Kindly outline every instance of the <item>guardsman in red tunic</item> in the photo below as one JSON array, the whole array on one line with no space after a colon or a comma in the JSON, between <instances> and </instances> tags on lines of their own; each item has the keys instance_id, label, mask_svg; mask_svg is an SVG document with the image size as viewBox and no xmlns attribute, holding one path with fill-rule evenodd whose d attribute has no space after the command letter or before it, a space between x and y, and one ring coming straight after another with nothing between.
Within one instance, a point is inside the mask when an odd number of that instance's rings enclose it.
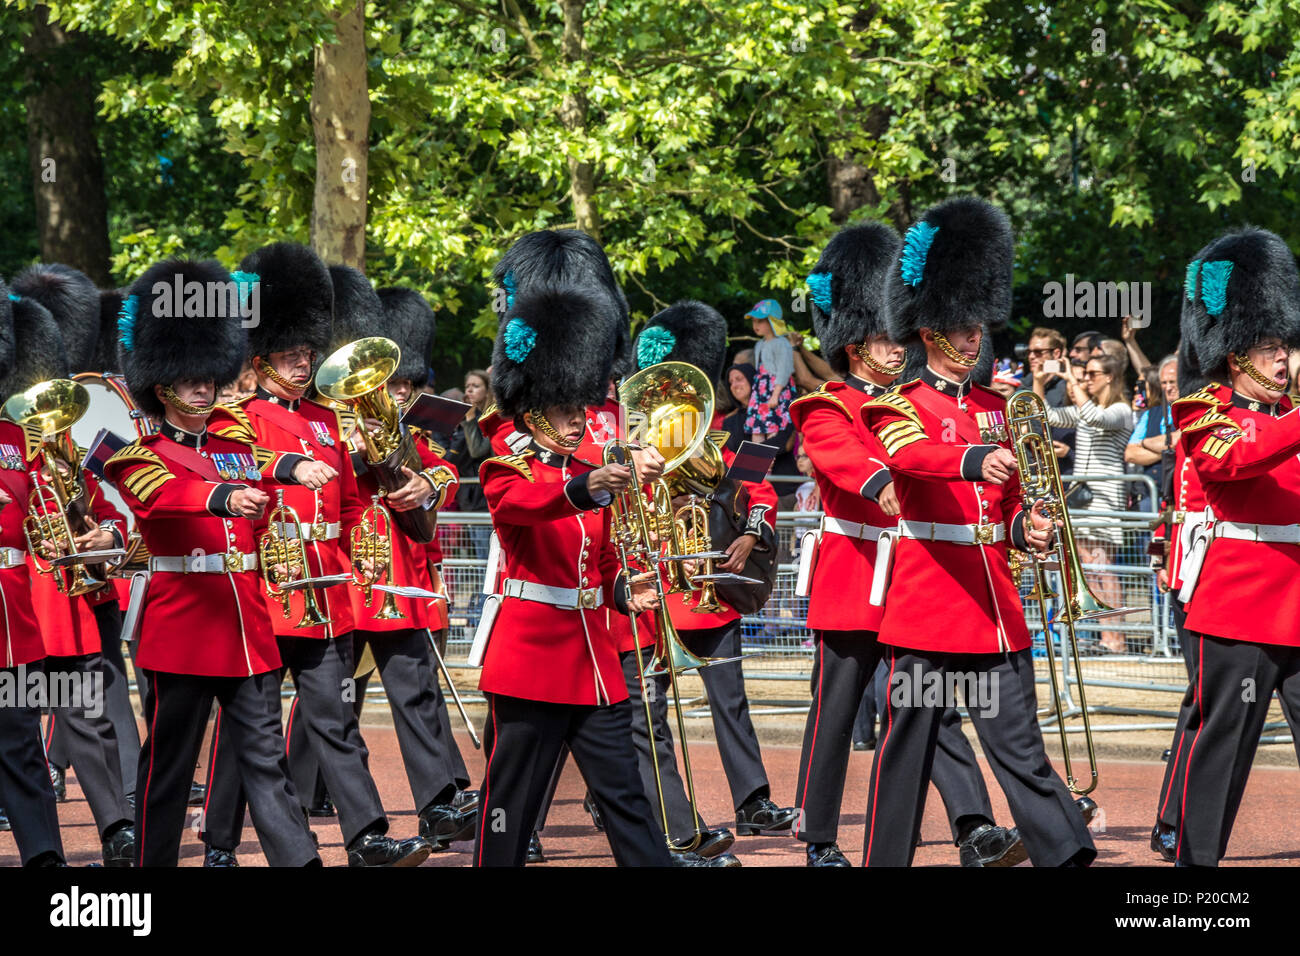
<instances>
[{"instance_id":1,"label":"guardsman in red tunic","mask_svg":"<svg viewBox=\"0 0 1300 956\"><path fill-rule=\"evenodd\" d=\"M1195 679L1198 643L1186 629L1186 606L1180 595L1184 584L1182 570L1189 547L1207 521L1207 506L1201 480L1182 443L1175 444L1172 511L1168 562L1161 585L1170 595L1173 617L1189 680L1180 708L1171 746L1167 752L1165 773L1157 806L1157 819L1151 835L1151 849L1169 862L1176 860L1177 832L1185 767L1190 741L1185 731L1196 706ZM1180 396L1189 396L1203 389L1208 383L1201 374L1191 343L1190 333L1186 326L1178 348L1177 371ZM1183 302L1183 321L1191 323L1191 299L1185 292ZM1202 539L1201 557L1208 540Z\"/></svg>"},{"instance_id":2,"label":"guardsman in red tunic","mask_svg":"<svg viewBox=\"0 0 1300 956\"><path fill-rule=\"evenodd\" d=\"M58 326L67 355L67 372L117 370L116 341L110 334L100 335L105 315L114 323L121 306L121 295L115 291L102 295L92 280L78 270L59 263L38 263L25 268L13 278L14 292L43 304ZM120 789L133 798L140 744L136 713L131 701L121 638L121 614L115 582L75 599L86 604L95 618L94 629L98 631L96 650L102 660L104 710L114 730L121 773ZM80 550L119 548L127 527L115 523L123 518L93 490L89 493L91 512L99 527L78 535ZM54 718L47 727L47 756L53 772L58 774L56 793L63 789L63 774L70 761L66 722ZM128 860L134 853L126 848L119 856ZM85 791L85 779L79 770L77 778ZM35 579L49 583L48 575Z\"/></svg>"},{"instance_id":3,"label":"guardsman in red tunic","mask_svg":"<svg viewBox=\"0 0 1300 956\"><path fill-rule=\"evenodd\" d=\"M127 383L140 408L161 420L161 433L137 440L116 453L105 466L106 479L117 487L134 514L148 552L151 577L141 612L137 663L149 676L151 692L146 701L147 736L139 763L136 806L137 864L176 866L192 776L213 698L222 704L222 723L238 757L239 771L264 853L272 866L320 864L288 773L279 702L281 662L258 571L257 534L264 529L270 498L261 487L264 475L280 482L313 480L316 465L208 433L205 422L214 409L217 387L239 375L248 344L241 313L249 310L236 282L215 262L171 260L152 266L132 287L118 325Z\"/></svg>"},{"instance_id":4,"label":"guardsman in red tunic","mask_svg":"<svg viewBox=\"0 0 1300 956\"><path fill-rule=\"evenodd\" d=\"M807 861L810 866L850 866L836 841L854 722L863 695L884 653L877 637L882 614L880 606L847 595L871 595L878 537L896 528L899 509L882 445L860 418L863 405L887 392L903 370L904 348L884 335L883 282L900 246L897 234L887 226L869 223L846 227L830 241L809 278L814 326L827 361L843 381L831 381L791 404L791 415L812 463L825 514L817 531L806 533L800 557L801 592L809 595L808 625L816 637L811 704L806 726L797 783L795 835L808 844ZM941 723L932 776L945 806L963 866L1012 866L1026 858L1016 832L996 826L984 781L956 709L948 709Z\"/></svg>"},{"instance_id":5,"label":"guardsman in red tunic","mask_svg":"<svg viewBox=\"0 0 1300 956\"><path fill-rule=\"evenodd\" d=\"M33 604L46 650L45 666L50 693L50 735L59 726L65 753L91 808L101 841L104 864L113 867L129 867L133 856L132 813L123 789L116 733L106 711L104 695L107 679L96 619L88 603L82 596L70 597L58 590L54 575L58 574L65 589L72 578L72 569L51 569L48 553L42 555L43 574L30 554ZM23 393L15 402L21 407L33 399L43 405L54 390L67 386L67 352L55 317L34 299L23 298L12 307L16 361L0 399ZM99 487L91 483L80 503L94 529L83 526L78 515L69 508L69 529L79 550L110 548L120 540L109 530L98 528L99 519L122 519L100 496L93 512L87 506ZM51 478L44 462L41 426L33 421L27 429L26 466L48 492ZM75 450L68 451L66 436L48 436L60 480L66 482L80 466ZM25 426L29 417L22 408L10 405L9 416ZM17 516L27 508L26 500L13 509Z\"/></svg>"},{"instance_id":6,"label":"guardsman in red tunic","mask_svg":"<svg viewBox=\"0 0 1300 956\"><path fill-rule=\"evenodd\" d=\"M720 753L733 800L737 830L740 835L789 831L797 811L779 807L770 799L770 788L750 714L741 664L741 614L719 593L719 610L700 611L701 589L668 595L668 613L685 646L699 657L735 659L701 668L698 673L705 686ZM690 354L714 383L720 378L725 350L725 323L715 311L699 302L684 302L658 315L636 339L637 365L648 368L674 354ZM688 483L690 493L696 495L712 516L722 509L737 514L743 527L733 540L712 542L715 550L725 551L729 557L714 564L715 572L741 574L755 547L770 550L774 544L777 495L769 482L740 482L724 477L713 487ZM720 452L725 465L735 457L728 449ZM679 493L675 507L687 504L686 493ZM724 517L720 524L732 524Z\"/></svg>"},{"instance_id":7,"label":"guardsman in red tunic","mask_svg":"<svg viewBox=\"0 0 1300 956\"><path fill-rule=\"evenodd\" d=\"M482 819L474 855L477 866L522 865L561 748L567 745L588 784L618 865L670 865L669 856L643 789L631 740L631 711L615 638L607 628L605 608L651 610L656 599L649 584L628 589L611 538L608 503L632 481L631 468L613 464L594 469L571 458L585 431L585 406L600 404L605 394L620 316L600 287L548 285L520 286L504 316L494 349L493 386L500 409L532 434L532 444L520 454L486 461L479 472L500 543L504 568L500 597L489 597L476 645L483 647L480 687L488 697L490 750L481 791Z\"/></svg>"},{"instance_id":8,"label":"guardsman in red tunic","mask_svg":"<svg viewBox=\"0 0 1300 956\"><path fill-rule=\"evenodd\" d=\"M332 577L343 580L313 589L317 606L326 623L298 625L305 613L306 595L292 590L287 615L282 600L263 592L284 666L293 676L297 694L290 720L302 730L301 744L313 749L335 807L350 866L417 866L427 858L431 848L419 837L398 841L386 835L390 823L367 765L368 754L347 689L354 672L352 638L354 626L349 594L350 558L342 547L361 518L362 506L342 436L352 426L352 416L302 397L309 386L316 354L328 346L332 316L333 292L328 270L310 248L285 241L264 247L246 257L240 265L240 279L257 284L260 321L249 330L249 355L258 383L255 396L217 409L207 424L213 434L254 444L298 459L309 474L302 484L266 481L262 488L273 497L283 491L285 505L295 511L299 523L277 523L276 530L292 543L300 540L307 559L306 578ZM245 804L233 750L222 734L214 732L203 833L209 865L228 865L240 840Z\"/></svg>"},{"instance_id":9,"label":"guardsman in red tunic","mask_svg":"<svg viewBox=\"0 0 1300 956\"><path fill-rule=\"evenodd\" d=\"M1018 591L1008 567L1008 540L1023 550L1043 550L1051 540L1052 525L1037 502L1030 513L1023 508L1014 454L1010 450L1001 395L971 382L985 327L1003 324L1010 310L1013 244L1006 215L978 199L961 197L933 207L910 229L886 280L887 333L894 342L923 344L928 363L920 378L863 406L860 416L884 447L901 511L890 572L878 556L876 574L889 573L878 640L887 645L888 697L869 787L864 857L867 866L909 866L933 763L939 725L961 686L973 726L1006 797L1029 857L1037 866L1088 865L1096 854L1082 814L1048 761L1038 725L1031 644Z\"/></svg>"},{"instance_id":10,"label":"guardsman in red tunic","mask_svg":"<svg viewBox=\"0 0 1300 956\"><path fill-rule=\"evenodd\" d=\"M59 830L56 800L40 739L40 701L29 699L30 677L43 670L45 651L32 602L31 576L27 563L27 540L22 527L32 487L25 452L27 439L22 428L8 421L0 421L0 804L8 818L23 866L63 865L64 855ZM13 296L0 280L0 350L0 386L7 392L14 367Z\"/></svg>"},{"instance_id":11,"label":"guardsman in red tunic","mask_svg":"<svg viewBox=\"0 0 1300 956\"><path fill-rule=\"evenodd\" d=\"M420 823L420 835L437 851L472 837L477 815L471 801L457 806L457 774L451 752L455 744L439 714L440 690L428 632L427 597L393 596L402 617L390 620L379 616L386 595L376 590L368 607L359 588L349 589L357 628L354 643L356 659L369 647L391 708L399 746ZM346 340L379 334L400 344L401 362L388 381L390 396L400 383L425 380L434 331L431 311L421 298L420 308L388 309L364 275L343 265L329 267L334 288L336 332L344 331ZM410 541L391 518L394 512L419 508L435 511L456 494L456 472L422 440L414 442L422 464L418 473L406 468L407 484L380 498L379 507L389 512L392 547L391 584L430 590L423 542ZM363 506L369 507L380 489L376 474L366 465L364 431L378 427L377 421L359 422L348 437L351 462ZM363 699L364 685L358 684L357 700Z\"/></svg>"},{"instance_id":12,"label":"guardsman in red tunic","mask_svg":"<svg viewBox=\"0 0 1300 956\"><path fill-rule=\"evenodd\" d=\"M1295 613L1300 587L1300 417L1284 396L1288 385L1288 351L1300 345L1300 279L1292 252L1278 236L1251 226L1223 235L1204 249L1189 267L1185 289L1194 297L1184 326L1209 386L1173 404L1182 447L1200 478L1214 521L1201 529L1183 563L1184 595L1191 589L1185 625L1197 647L1197 668L1193 678L1196 705L1185 726L1187 751L1174 865L1216 866L1225 853L1274 691L1295 737L1300 742L1300 632Z\"/></svg>"}]
</instances>

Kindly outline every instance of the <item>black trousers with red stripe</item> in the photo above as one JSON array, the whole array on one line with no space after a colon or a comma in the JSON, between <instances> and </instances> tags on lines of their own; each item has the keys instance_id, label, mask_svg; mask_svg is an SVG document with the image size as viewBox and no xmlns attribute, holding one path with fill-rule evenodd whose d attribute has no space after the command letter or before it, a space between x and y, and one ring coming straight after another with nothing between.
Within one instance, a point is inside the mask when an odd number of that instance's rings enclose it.
<instances>
[{"instance_id":1,"label":"black trousers with red stripe","mask_svg":"<svg viewBox=\"0 0 1300 956\"><path fill-rule=\"evenodd\" d=\"M100 836L129 822L133 816L123 786L116 733L106 711L106 670L101 654L91 654L72 657L47 657L45 661L46 674L52 689L58 684L75 682L83 688L81 706L73 706L70 700L52 708L49 720L48 738L59 735L63 738L66 756L76 774L77 782L88 802Z\"/></svg>"},{"instance_id":2,"label":"black trousers with red stripe","mask_svg":"<svg viewBox=\"0 0 1300 956\"><path fill-rule=\"evenodd\" d=\"M734 807L738 809L752 797L770 795L769 783L762 760L759 742L750 716L741 661L702 667L698 672L707 695L718 748L731 793ZM691 652L701 657L724 658L738 657L741 653L741 623L738 619L719 627L679 631L682 642Z\"/></svg>"},{"instance_id":3,"label":"black trousers with red stripe","mask_svg":"<svg viewBox=\"0 0 1300 956\"><path fill-rule=\"evenodd\" d=\"M480 818L474 856L476 866L521 866L525 863L530 836L536 823L562 746L567 744L600 811L613 856L619 866L670 866L670 859L661 833L652 820L651 808L643 789L631 743L631 706L627 700L608 706L586 706L542 702L489 694L492 745L481 791Z\"/></svg>"},{"instance_id":4,"label":"black trousers with red stripe","mask_svg":"<svg viewBox=\"0 0 1300 956\"><path fill-rule=\"evenodd\" d=\"M239 776L248 801L261 846L270 866L301 866L320 862L289 777L280 717L278 670L245 678L181 675L151 671L146 716L147 735L141 754L137 780L136 819L137 863L141 866L177 866L195 764L214 698L221 703L223 730L237 758Z\"/></svg>"},{"instance_id":5,"label":"black trousers with red stripe","mask_svg":"<svg viewBox=\"0 0 1300 956\"><path fill-rule=\"evenodd\" d=\"M98 626L103 666L104 686L104 710L115 732L124 793L134 793L140 740L135 711L131 702L121 636L122 615L116 601L96 605L93 610ZM47 747L47 755L50 763L61 768L69 766L70 758L67 738L62 723L56 723Z\"/></svg>"},{"instance_id":6,"label":"black trousers with red stripe","mask_svg":"<svg viewBox=\"0 0 1300 956\"><path fill-rule=\"evenodd\" d=\"M1217 866L1226 851L1274 691L1278 694L1285 718L1300 752L1300 647L1229 640L1204 635L1191 638L1199 644L1199 666L1194 684L1198 707L1189 720L1185 734L1189 741L1181 800L1177 861L1192 866Z\"/></svg>"},{"instance_id":7,"label":"black trousers with red stripe","mask_svg":"<svg viewBox=\"0 0 1300 956\"><path fill-rule=\"evenodd\" d=\"M883 651L874 631L818 631L811 686L812 699L804 736L797 783L795 836L807 843L835 843L851 748L853 727L864 692L874 676ZM948 708L941 719L932 777L945 806L955 841L961 819L972 823L976 817L993 823L993 809L972 747L962 731L960 716L954 708Z\"/></svg>"},{"instance_id":8,"label":"black trousers with red stripe","mask_svg":"<svg viewBox=\"0 0 1300 956\"><path fill-rule=\"evenodd\" d=\"M1190 747L1190 739L1186 732L1188 724L1194 720L1197 706L1196 687L1200 642L1186 630L1186 609L1182 602L1172 597L1173 618L1188 675L1189 683L1181 703L1160 793L1157 817L1160 822L1173 827L1178 826L1187 755Z\"/></svg>"},{"instance_id":9,"label":"black trousers with red stripe","mask_svg":"<svg viewBox=\"0 0 1300 956\"><path fill-rule=\"evenodd\" d=\"M977 699L965 698L970 720L996 778L1003 791L1030 858L1035 866L1058 866L1068 862L1086 864L1096 857L1092 839L1072 796L1049 764L1038 724L1033 662L1030 649L1004 654L947 654L887 646L884 657L889 671L884 723L869 782L864 859L867 866L907 866L912 861L916 831L923 813L944 714L954 703L944 691L932 696L926 689L947 688L950 676L972 680Z\"/></svg>"},{"instance_id":10,"label":"black trousers with red stripe","mask_svg":"<svg viewBox=\"0 0 1300 956\"><path fill-rule=\"evenodd\" d=\"M345 846L364 833L372 831L386 832L388 823L378 790L368 769L368 751L360 733L351 700L352 642L350 633L331 639L277 637L282 661L292 675L299 696L291 712L290 730L297 725L314 754L338 809L338 821ZM241 841L247 799L240 783L236 756L219 712L212 742L202 838L207 845L233 851Z\"/></svg>"},{"instance_id":11,"label":"black trousers with red stripe","mask_svg":"<svg viewBox=\"0 0 1300 956\"><path fill-rule=\"evenodd\" d=\"M56 854L61 861L64 857L60 834L56 800L41 742L40 708L36 706L0 705L0 803L9 817L21 862L25 864L48 854ZM15 667L0 668L0 679L10 684L21 695L27 691L27 678L44 668L40 660L19 669Z\"/></svg>"}]
</instances>

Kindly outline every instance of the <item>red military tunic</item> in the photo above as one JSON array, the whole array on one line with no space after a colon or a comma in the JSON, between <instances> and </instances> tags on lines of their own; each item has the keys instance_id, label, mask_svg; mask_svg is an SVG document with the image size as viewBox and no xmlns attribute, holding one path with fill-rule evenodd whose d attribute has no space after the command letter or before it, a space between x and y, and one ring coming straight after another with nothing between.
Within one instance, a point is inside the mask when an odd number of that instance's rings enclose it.
<instances>
[{"instance_id":1,"label":"red military tunic","mask_svg":"<svg viewBox=\"0 0 1300 956\"><path fill-rule=\"evenodd\" d=\"M370 607L366 606L361 588L352 587L350 591L356 627L364 631L391 631L436 626L436 620L431 624L426 607L428 599L393 596L393 600L405 617L397 620L376 619L375 615L383 605L384 592L372 591ZM431 590L431 579L427 565L425 543L409 541L400 530L389 512L392 547L392 568L386 583L397 586L410 586ZM416 439L415 444L422 466L421 473L429 479L435 493L430 507L436 511L455 496L458 480L454 470L422 440ZM363 453L353 452L351 456L362 507L369 507L380 491L377 476L367 467ZM378 506L387 512L387 505L381 496Z\"/></svg>"},{"instance_id":2,"label":"red military tunic","mask_svg":"<svg viewBox=\"0 0 1300 956\"><path fill-rule=\"evenodd\" d=\"M437 519L436 511L442 510L454 504L459 484L459 476L455 469L446 466L445 457L446 451L423 430L413 429L413 434L426 467L437 468L436 460L449 468L451 484L442 490L435 512L435 526ZM433 538L423 545L425 559L420 569L426 582L420 586L439 594L446 594L446 588L439 569L443 559L443 552L439 534L436 529ZM449 626L448 601L430 598L425 601L427 625L431 631L443 630ZM448 476L439 474L438 481L444 481Z\"/></svg>"},{"instance_id":3,"label":"red military tunic","mask_svg":"<svg viewBox=\"0 0 1300 956\"><path fill-rule=\"evenodd\" d=\"M496 404L492 403L484 411L477 421L482 435L488 439L494 452L500 456L507 456L511 454L512 450L507 440L516 430L513 421L502 416Z\"/></svg>"},{"instance_id":4,"label":"red military tunic","mask_svg":"<svg viewBox=\"0 0 1300 956\"><path fill-rule=\"evenodd\" d=\"M479 473L501 547L504 572L500 581L519 580L562 589L600 589L604 606L574 609L508 596L503 598L485 653L479 687L485 692L538 701L578 705L612 704L628 698L616 640L606 624L606 608L614 608L615 585L619 571L617 554L611 542L609 511L597 507L586 487L587 465L533 446L519 454L485 461Z\"/></svg>"},{"instance_id":5,"label":"red military tunic","mask_svg":"<svg viewBox=\"0 0 1300 956\"><path fill-rule=\"evenodd\" d=\"M59 592L54 575L38 573L33 560L29 554L28 562L32 572L32 597L48 656L75 657L102 653L102 643L93 609L96 605L116 600L116 589L111 585L74 598ZM93 475L82 471L89 514L97 524L110 526L117 531L118 545L126 541L125 518L107 499ZM66 581L71 572L61 571ZM102 567L90 573L102 572ZM47 483L42 475L41 484ZM73 528L74 536L80 532Z\"/></svg>"},{"instance_id":6,"label":"red military tunic","mask_svg":"<svg viewBox=\"0 0 1300 956\"><path fill-rule=\"evenodd\" d=\"M874 498L892 479L885 462L886 455L876 436L864 425L860 413L862 406L887 390L852 376L849 382L827 382L818 390L791 403L791 418L801 434L802 446L815 468L815 477L826 516L872 528L894 528L898 518L886 515ZM864 599L871 591L877 544L875 537L851 537L822 528L808 589L808 627L816 630L878 631L884 610Z\"/></svg>"},{"instance_id":7,"label":"red military tunic","mask_svg":"<svg viewBox=\"0 0 1300 956\"><path fill-rule=\"evenodd\" d=\"M676 593L668 595L666 602L671 621L678 631L702 630L720 627L741 618L741 614L719 596L720 610L704 613L696 613L702 594L702 589L687 593ZM775 540L775 521L778 497L771 483L766 481L756 482L740 482L749 492L749 511L747 527L757 534L766 528L771 540ZM724 447L721 452L724 463L729 467L735 457L735 453ZM714 561L715 571L721 561ZM726 550L718 546L715 550Z\"/></svg>"},{"instance_id":8,"label":"red military tunic","mask_svg":"<svg viewBox=\"0 0 1300 956\"><path fill-rule=\"evenodd\" d=\"M1170 590L1176 596L1183 583L1181 573L1184 550L1186 543L1183 539L1184 518L1199 515L1203 518L1207 503L1199 475L1187 453L1181 440L1175 447L1174 484L1175 495L1174 519L1171 523L1168 575Z\"/></svg>"},{"instance_id":9,"label":"red military tunic","mask_svg":"<svg viewBox=\"0 0 1300 956\"><path fill-rule=\"evenodd\" d=\"M194 439L164 423L163 432L136 440L116 453L105 466L106 479L116 486L131 509L146 547L153 556L194 556L257 553L256 534L265 527L268 508L259 522L231 515L224 506L231 492L243 486L261 487L261 480L245 473L230 481L222 477L212 459L217 455L240 455L241 464L251 460L260 475L284 477L275 470L283 464L283 456L205 432L197 449L192 446ZM161 672L202 676L245 677L278 669L281 662L257 569L214 573L153 571L141 615L136 663L143 668ZM191 444L181 445L172 435L184 437Z\"/></svg>"},{"instance_id":10,"label":"red military tunic","mask_svg":"<svg viewBox=\"0 0 1300 956\"><path fill-rule=\"evenodd\" d=\"M1214 512L1216 531L1225 522L1268 525L1293 525L1300 521L1300 418L1285 397L1274 407L1249 402L1225 385L1214 384L1174 403L1175 420L1182 433L1179 441L1203 483L1206 500ZM1273 543L1216 537L1209 543L1188 612L1187 629L1220 638L1300 647L1300 632L1295 611L1300 605L1300 546L1289 543Z\"/></svg>"},{"instance_id":11,"label":"red military tunic","mask_svg":"<svg viewBox=\"0 0 1300 956\"><path fill-rule=\"evenodd\" d=\"M28 543L22 527L32 486L26 464L24 432L17 424L0 420L0 486L13 501L0 509L0 548L5 556L4 567L0 567L0 667L11 668L41 660L46 654L39 625L34 611L30 571L25 559Z\"/></svg>"},{"instance_id":12,"label":"red military tunic","mask_svg":"<svg viewBox=\"0 0 1300 956\"><path fill-rule=\"evenodd\" d=\"M275 507L277 492L283 489L285 505L294 509L302 523L308 525L339 524L338 538L305 541L309 577L350 573L350 559L347 552L351 530L360 520L362 505L342 435L351 425L351 415L305 399L285 404L260 388L256 396L216 409L209 421L210 432L301 459L321 460L340 473L318 492L294 483L281 483L268 476L262 487L271 497L268 512ZM318 605L331 620L330 624L298 628L291 626L303 617L306 595L300 591L291 591L289 618L284 615L282 602L262 589L272 626L277 635L324 639L348 633L355 628L349 594L350 584L315 589Z\"/></svg>"},{"instance_id":13,"label":"red military tunic","mask_svg":"<svg viewBox=\"0 0 1300 956\"><path fill-rule=\"evenodd\" d=\"M959 407L956 384L926 369L921 377L865 405L859 415L884 445L904 520L962 525L1003 524L1008 537L994 544L972 544L899 538L879 632L881 642L921 650L958 653L991 653L1022 650L1031 644L1019 594L1008 567L1008 538L1023 547L1022 505L1017 474L1000 486L980 478L981 460L997 447L1010 447L1006 439L993 444L984 441L974 415L980 412L1005 413L1006 402L998 393L978 385L961 385L966 411Z\"/></svg>"}]
</instances>

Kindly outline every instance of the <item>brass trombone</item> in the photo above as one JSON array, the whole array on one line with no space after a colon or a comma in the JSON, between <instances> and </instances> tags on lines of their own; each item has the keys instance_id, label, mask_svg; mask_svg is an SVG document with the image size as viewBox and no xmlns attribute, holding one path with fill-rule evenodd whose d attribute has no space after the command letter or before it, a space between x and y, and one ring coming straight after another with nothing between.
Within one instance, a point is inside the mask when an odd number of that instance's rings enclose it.
<instances>
[{"instance_id":1,"label":"brass trombone","mask_svg":"<svg viewBox=\"0 0 1300 956\"><path fill-rule=\"evenodd\" d=\"M380 580L392 577L392 550L391 527L387 510L380 503L380 495L374 495L370 506L364 510L360 523L352 529L350 554L353 571L353 583L362 589L365 606L370 607L373 590L378 589L385 595L380 608L375 615L376 620L401 620L407 617L397 606L392 592ZM365 562L372 564L369 573L364 568Z\"/></svg>"},{"instance_id":2,"label":"brass trombone","mask_svg":"<svg viewBox=\"0 0 1300 956\"><path fill-rule=\"evenodd\" d=\"M1092 792L1098 784L1098 768L1082 674L1076 626L1079 622L1124 615L1138 609L1129 607L1113 608L1096 598L1087 585L1080 560L1043 400L1030 389L1019 389L1008 399L1006 416L1009 434L1018 465L1025 510L1042 500L1044 513L1059 526L1052 549L1045 555L1029 554L1035 587L1029 597L1038 602L1042 624L1056 720L1060 735L1067 788L1080 796ZM1089 761L1091 781L1081 788L1072 770L1071 755L1065 725L1066 705L1070 703L1068 686L1062 689L1063 678L1058 678L1055 651L1048 621L1047 600L1057 598L1061 610L1057 620L1064 624L1063 640L1067 640L1078 696L1076 708L1082 720ZM1048 565L1059 567L1062 586L1060 594L1050 590L1045 573Z\"/></svg>"},{"instance_id":3,"label":"brass trombone","mask_svg":"<svg viewBox=\"0 0 1300 956\"><path fill-rule=\"evenodd\" d=\"M304 593L304 614L293 628L321 626L332 620L322 611L318 603L313 582L328 580L309 578L306 547L301 538L301 523L295 509L285 503L283 488L277 490L277 502L269 517L269 527L259 540L260 568L268 594L281 602L283 613L286 620L291 617L291 598L293 590L301 589ZM295 530L291 536L284 529L291 525ZM284 572L277 571L277 567L284 567Z\"/></svg>"}]
</instances>

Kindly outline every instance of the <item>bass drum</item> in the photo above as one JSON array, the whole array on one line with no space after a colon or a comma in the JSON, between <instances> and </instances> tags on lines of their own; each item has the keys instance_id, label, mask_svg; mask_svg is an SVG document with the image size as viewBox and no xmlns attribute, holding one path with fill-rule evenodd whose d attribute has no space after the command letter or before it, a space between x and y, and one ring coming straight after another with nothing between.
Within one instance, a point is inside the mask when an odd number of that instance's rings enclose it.
<instances>
[{"instance_id":1,"label":"bass drum","mask_svg":"<svg viewBox=\"0 0 1300 956\"><path fill-rule=\"evenodd\" d=\"M122 376L114 373L87 373L74 374L73 380L85 387L90 396L88 410L82 418L71 427L72 438L83 454L89 447L101 429L108 429L128 442L154 433L158 430L153 422L136 406ZM130 532L127 550L139 539L134 530L134 520L130 510L116 488L102 481L100 487L104 495L126 518ZM128 564L134 565L143 549L138 546Z\"/></svg>"}]
</instances>

